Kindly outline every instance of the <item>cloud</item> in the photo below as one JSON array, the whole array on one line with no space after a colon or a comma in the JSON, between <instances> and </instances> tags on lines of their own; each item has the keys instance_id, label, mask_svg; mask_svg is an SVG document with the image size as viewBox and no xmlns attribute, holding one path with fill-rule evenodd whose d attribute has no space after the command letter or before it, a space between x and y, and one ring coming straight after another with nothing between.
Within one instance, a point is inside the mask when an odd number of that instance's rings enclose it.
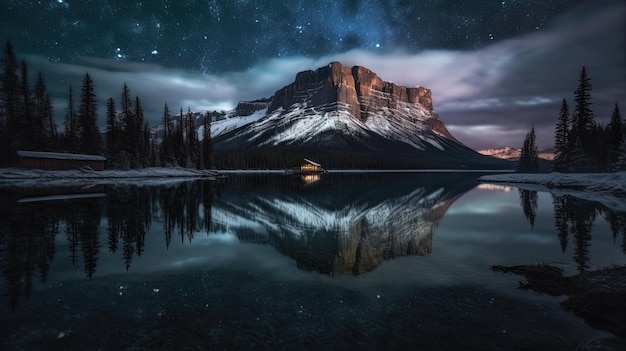
<instances>
[{"instance_id":1,"label":"cloud","mask_svg":"<svg viewBox=\"0 0 626 351\"><path fill-rule=\"evenodd\" d=\"M278 89L291 82L299 71L321 67L332 61L367 67L386 80L409 86L421 85L432 89L435 108L444 122L458 135L458 139L475 148L487 148L518 144L533 123L537 129L539 147L551 147L554 124L562 98L571 100L581 66L586 65L591 76L594 89L591 93L599 120L608 117L615 101L623 103L626 95L625 34L626 5L620 4L593 10L586 9L565 15L550 28L495 43L480 49L468 51L428 50L415 54L400 51L390 54L381 55L362 50L356 50L315 58L298 56L272 59L260 62L246 71L217 74L203 74L151 64L124 62L106 59L85 58L76 64L57 64L37 56L26 56L31 66L43 71L56 104L56 115L59 123L65 113L65 97L68 85L72 84L77 99L83 73L89 72L94 81L101 111L100 122L104 124L104 101L110 97L118 100L123 82L127 83L133 95L137 95L142 99L148 120L153 125L159 122L163 105L167 101L170 109L215 110L234 108L238 101L271 96Z\"/></svg>"},{"instance_id":2,"label":"cloud","mask_svg":"<svg viewBox=\"0 0 626 351\"><path fill-rule=\"evenodd\" d=\"M108 59L86 58L75 64L62 64L51 62L41 56L24 55L30 66L43 72L49 91L55 102L55 114L58 124L62 126L62 120L67 107L67 87L72 86L75 100L77 102L84 74L88 72L93 80L99 107L101 128L104 124L104 108L106 100L112 97L118 102L123 83L127 83L132 96L138 95L142 101L147 119L151 125L159 124L164 103L167 102L171 111L175 112L181 108L185 110L189 107L195 111L229 110L235 107L238 101L269 97L278 89L292 81L296 73L311 66L312 59L302 58L292 58L288 60L271 60L264 62L244 72L230 72L218 75L205 74L173 68L167 68L160 65L117 61Z\"/></svg>"}]
</instances>

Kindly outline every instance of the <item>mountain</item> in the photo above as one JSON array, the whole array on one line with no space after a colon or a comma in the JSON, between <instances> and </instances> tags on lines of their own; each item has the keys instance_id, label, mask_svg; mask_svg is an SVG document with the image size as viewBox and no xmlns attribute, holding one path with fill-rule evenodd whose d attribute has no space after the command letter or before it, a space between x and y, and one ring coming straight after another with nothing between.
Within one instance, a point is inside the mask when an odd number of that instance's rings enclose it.
<instances>
[{"instance_id":1,"label":"mountain","mask_svg":"<svg viewBox=\"0 0 626 351\"><path fill-rule=\"evenodd\" d=\"M390 82L385 82L369 69L359 66L347 67L336 61L314 71L304 71L297 74L294 82L280 89L270 98L253 101L241 102L234 111L212 117L212 134L216 166L220 168L287 168L298 162L304 157L316 160L326 168L366 168L387 169L400 168L491 169L512 168L511 163L480 154L456 140L448 130L434 109L431 90L420 86L409 88Z\"/></svg>"},{"instance_id":2,"label":"mountain","mask_svg":"<svg viewBox=\"0 0 626 351\"><path fill-rule=\"evenodd\" d=\"M478 150L479 153L490 156L502 159L509 160L518 160L521 154L521 150L519 149L508 147L502 147L504 148L492 149Z\"/></svg>"},{"instance_id":3,"label":"mountain","mask_svg":"<svg viewBox=\"0 0 626 351\"><path fill-rule=\"evenodd\" d=\"M517 149L508 147L497 149L489 149L477 151L482 154L490 156L505 160L514 163L515 166L517 166L517 162L521 155L521 149ZM553 170L554 150L552 149L547 149L539 151L538 156L538 172L549 172Z\"/></svg>"},{"instance_id":4,"label":"mountain","mask_svg":"<svg viewBox=\"0 0 626 351\"><path fill-rule=\"evenodd\" d=\"M479 150L478 152L482 154L502 159L511 160L519 160L521 153L521 149L507 147L496 149L491 149ZM538 158L544 159L550 161L554 160L554 150L550 149L540 150L538 154Z\"/></svg>"}]
</instances>

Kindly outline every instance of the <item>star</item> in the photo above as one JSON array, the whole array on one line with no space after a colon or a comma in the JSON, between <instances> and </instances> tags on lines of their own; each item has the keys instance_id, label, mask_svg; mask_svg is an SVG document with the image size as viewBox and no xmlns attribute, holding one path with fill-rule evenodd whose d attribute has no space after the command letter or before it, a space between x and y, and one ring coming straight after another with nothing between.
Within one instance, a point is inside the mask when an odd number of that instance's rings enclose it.
<instances>
[{"instance_id":1,"label":"star","mask_svg":"<svg viewBox=\"0 0 626 351\"><path fill-rule=\"evenodd\" d=\"M480 2L467 0L392 1L382 0L309 1L207 0L183 1L166 0L128 2L122 1L98 1L86 6L79 6L79 2L67 0L12 1L6 1L0 15L0 40L11 40L20 56L48 61L49 83L58 85L52 94L62 109L69 79L59 72L103 71L101 67L92 63L110 62L121 70L132 72L140 67L152 67L153 71L201 77L236 77L254 72L283 75L281 79L255 81L248 86L264 86L262 95L269 96L277 86L289 83L296 70L317 68L314 63L353 57L353 65L388 59L395 68L397 61L425 57L420 66L446 67L454 72L444 74L444 81L460 74L445 62L456 62L450 57L478 57L464 69L474 73L458 84L436 91L437 79L433 85L436 104L446 103L442 96L458 91L472 91L480 95L476 87L487 82L499 82L509 72L524 72L533 82L544 76L533 76L528 73L541 65L548 67L556 62L580 65L584 64L604 66L599 62L602 58L623 63L623 54L619 49L594 55L593 59L583 59L584 53L562 58L566 51L553 53L553 47L564 46L564 41L553 41L539 52L532 50L536 42L531 42L526 55L510 58L509 53L530 36L540 38L575 20L586 33L585 19L604 12L624 15L624 0L589 1L585 0L505 0ZM205 89L199 94L205 107L207 99L217 106L232 104L239 98L252 99L260 97L250 88L222 89ZM424 84L423 78L436 74L430 69L407 69L406 77L422 74L421 78L411 79L404 84ZM111 91L113 75L106 75L107 83L101 83L102 94L116 96L118 85ZM596 43L623 38L619 24ZM620 69L607 64L614 71L601 73L605 77L619 76ZM501 97L486 96L481 101L502 101ZM182 90L163 98L172 101L175 94L191 94ZM533 61L553 54L546 63ZM526 62L533 62L533 68L519 68ZM511 101L528 101L529 96L521 96ZM220 97L207 98L218 91L222 92ZM442 116L447 119L450 114L444 107ZM32 71L38 70L40 65L33 64ZM613 92L598 95L613 97ZM59 111L55 114L60 118L65 112ZM234 95L226 97L225 89ZM552 102L561 98L550 96ZM60 67L73 67L64 71ZM467 83L474 88L464 88Z\"/></svg>"}]
</instances>

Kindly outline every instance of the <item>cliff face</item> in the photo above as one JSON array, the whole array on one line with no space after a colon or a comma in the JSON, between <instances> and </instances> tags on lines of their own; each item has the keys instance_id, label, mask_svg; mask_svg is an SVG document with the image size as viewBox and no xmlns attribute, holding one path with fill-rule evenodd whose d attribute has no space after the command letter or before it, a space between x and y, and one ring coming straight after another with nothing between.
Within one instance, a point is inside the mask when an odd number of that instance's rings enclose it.
<instances>
[{"instance_id":1,"label":"cliff face","mask_svg":"<svg viewBox=\"0 0 626 351\"><path fill-rule=\"evenodd\" d=\"M323 107L325 111L338 110L349 112L351 116L362 122L367 121L368 117L379 112L383 109L396 109L409 105L425 110L436 117L432 104L432 95L429 89L422 87L409 88L390 82L385 82L369 69L358 66L351 67L345 66L337 61L313 71L306 71L298 73L294 82L277 91L269 107L268 112L272 112L282 107L285 111L294 104L303 103L318 107Z\"/></svg>"},{"instance_id":2,"label":"cliff face","mask_svg":"<svg viewBox=\"0 0 626 351\"><path fill-rule=\"evenodd\" d=\"M336 61L315 70L304 71L297 74L294 82L278 90L271 98L240 103L235 111L221 121L212 124L213 141L216 149L225 157L216 161L222 167L248 167L264 162L262 168L283 168L287 164L298 162L303 157L312 157L329 168L348 168L352 167L385 169L414 168L453 168L496 169L510 167L508 163L478 154L458 141L451 135L433 107L431 91L424 87L411 88L384 81L369 69L360 66L348 67ZM232 160L241 160L241 164L234 165ZM275 157L279 153L283 159Z\"/></svg>"},{"instance_id":3,"label":"cliff face","mask_svg":"<svg viewBox=\"0 0 626 351\"><path fill-rule=\"evenodd\" d=\"M235 109L235 113L239 116L247 116L251 115L257 111L265 109L268 105L268 101L265 99L259 99L261 100L249 101L240 101Z\"/></svg>"}]
</instances>

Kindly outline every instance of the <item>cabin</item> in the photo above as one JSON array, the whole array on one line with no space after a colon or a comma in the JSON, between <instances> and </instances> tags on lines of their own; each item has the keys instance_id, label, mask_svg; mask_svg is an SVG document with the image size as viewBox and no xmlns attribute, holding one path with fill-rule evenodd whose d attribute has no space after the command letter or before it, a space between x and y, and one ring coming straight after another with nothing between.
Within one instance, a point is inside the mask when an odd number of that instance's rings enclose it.
<instances>
[{"instance_id":1,"label":"cabin","mask_svg":"<svg viewBox=\"0 0 626 351\"><path fill-rule=\"evenodd\" d=\"M104 166L106 159L105 157L98 155L75 154L67 153L39 152L33 151L17 151L19 159L19 167L27 169L58 170L67 170L85 168L100 171L104 170Z\"/></svg>"},{"instance_id":2,"label":"cabin","mask_svg":"<svg viewBox=\"0 0 626 351\"><path fill-rule=\"evenodd\" d=\"M302 161L293 167L292 168L293 173L299 174L314 173L324 173L326 172L323 167L319 164L315 162L305 158Z\"/></svg>"}]
</instances>

